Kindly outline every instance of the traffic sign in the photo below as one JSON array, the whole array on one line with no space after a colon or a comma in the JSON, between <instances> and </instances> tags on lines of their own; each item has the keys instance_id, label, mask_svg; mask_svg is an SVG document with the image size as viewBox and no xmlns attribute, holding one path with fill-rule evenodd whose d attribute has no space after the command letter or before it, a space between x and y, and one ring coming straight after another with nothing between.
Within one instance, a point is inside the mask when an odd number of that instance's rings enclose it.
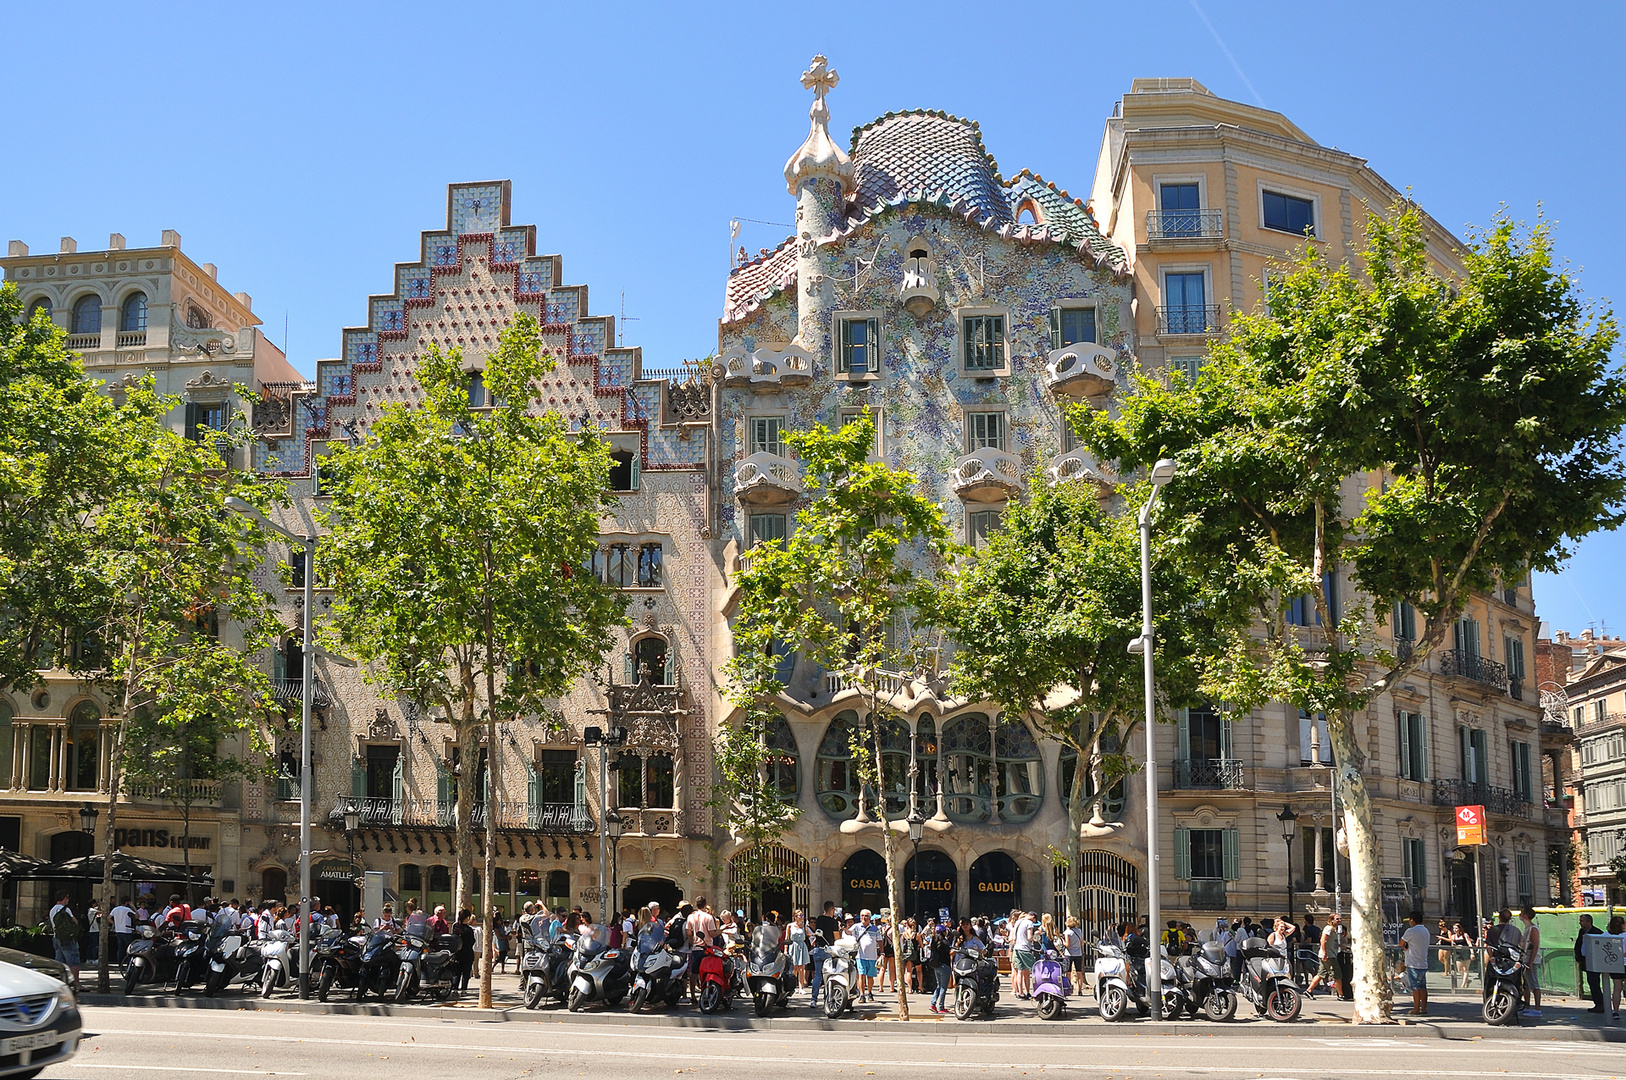
<instances>
[{"instance_id":1,"label":"traffic sign","mask_svg":"<svg viewBox=\"0 0 1626 1080\"><path fill-rule=\"evenodd\" d=\"M1483 845L1487 843L1485 827L1485 809L1482 804L1456 807L1456 822L1457 842L1458 846Z\"/></svg>"}]
</instances>

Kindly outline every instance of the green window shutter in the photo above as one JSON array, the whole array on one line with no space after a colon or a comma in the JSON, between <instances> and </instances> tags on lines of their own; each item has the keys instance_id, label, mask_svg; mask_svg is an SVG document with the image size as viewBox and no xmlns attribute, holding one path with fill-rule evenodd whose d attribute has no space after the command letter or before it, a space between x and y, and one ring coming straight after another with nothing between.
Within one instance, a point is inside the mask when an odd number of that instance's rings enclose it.
<instances>
[{"instance_id":1,"label":"green window shutter","mask_svg":"<svg viewBox=\"0 0 1626 1080\"><path fill-rule=\"evenodd\" d=\"M1050 334L1051 350L1062 348L1061 310L1053 307L1049 312L1050 324Z\"/></svg>"},{"instance_id":2,"label":"green window shutter","mask_svg":"<svg viewBox=\"0 0 1626 1080\"><path fill-rule=\"evenodd\" d=\"M187 439L196 441L198 437L199 419L199 411L196 403L188 402L184 406L184 434Z\"/></svg>"},{"instance_id":3,"label":"green window shutter","mask_svg":"<svg viewBox=\"0 0 1626 1080\"><path fill-rule=\"evenodd\" d=\"M641 452L636 450L631 454L630 465L631 485L630 489L635 491L640 489L640 482Z\"/></svg>"},{"instance_id":4,"label":"green window shutter","mask_svg":"<svg viewBox=\"0 0 1626 1080\"><path fill-rule=\"evenodd\" d=\"M1419 737L1420 759L1418 763L1419 771L1418 775L1425 780L1431 777L1429 762L1430 723L1427 717L1422 714L1416 714L1416 723L1418 727Z\"/></svg>"},{"instance_id":5,"label":"green window shutter","mask_svg":"<svg viewBox=\"0 0 1626 1080\"><path fill-rule=\"evenodd\" d=\"M1190 876L1190 847L1189 830L1185 828L1175 828L1174 833L1174 851L1175 877L1180 880L1188 880Z\"/></svg>"},{"instance_id":6,"label":"green window shutter","mask_svg":"<svg viewBox=\"0 0 1626 1080\"><path fill-rule=\"evenodd\" d=\"M1220 733L1221 737L1221 758L1229 760L1234 758L1232 743L1232 723L1228 712L1222 712Z\"/></svg>"},{"instance_id":7,"label":"green window shutter","mask_svg":"<svg viewBox=\"0 0 1626 1080\"><path fill-rule=\"evenodd\" d=\"M1181 708L1178 713L1179 735L1179 751L1178 756L1180 760L1189 760L1190 752L1189 709Z\"/></svg>"},{"instance_id":8,"label":"green window shutter","mask_svg":"<svg viewBox=\"0 0 1626 1080\"><path fill-rule=\"evenodd\" d=\"M540 828L542 811L542 788L541 777L537 770L534 762L527 762L526 766L527 778L527 805L529 825L533 829Z\"/></svg>"},{"instance_id":9,"label":"green window shutter","mask_svg":"<svg viewBox=\"0 0 1626 1080\"><path fill-rule=\"evenodd\" d=\"M437 777L437 801L442 812L446 810L455 799L453 790L454 784L454 778L450 770L444 762L436 759Z\"/></svg>"},{"instance_id":10,"label":"green window shutter","mask_svg":"<svg viewBox=\"0 0 1626 1080\"><path fill-rule=\"evenodd\" d=\"M577 829L585 828L588 819L587 810L586 777L585 764L583 760L578 759L575 772L573 794L573 823Z\"/></svg>"},{"instance_id":11,"label":"green window shutter","mask_svg":"<svg viewBox=\"0 0 1626 1080\"><path fill-rule=\"evenodd\" d=\"M1411 733L1407 715L1404 711L1397 713L1397 723L1400 776L1408 778L1412 777L1411 744Z\"/></svg>"},{"instance_id":12,"label":"green window shutter","mask_svg":"<svg viewBox=\"0 0 1626 1080\"><path fill-rule=\"evenodd\" d=\"M635 653L630 645L624 659L624 682L629 683L633 683L637 681L638 675L636 668Z\"/></svg>"},{"instance_id":13,"label":"green window shutter","mask_svg":"<svg viewBox=\"0 0 1626 1080\"><path fill-rule=\"evenodd\" d=\"M1224 878L1228 881L1235 881L1240 880L1239 832L1235 829L1224 829L1222 833L1222 843Z\"/></svg>"},{"instance_id":14,"label":"green window shutter","mask_svg":"<svg viewBox=\"0 0 1626 1080\"><path fill-rule=\"evenodd\" d=\"M398 756L393 768L391 782L392 814L392 822L399 825L403 819L403 770L404 762L402 757Z\"/></svg>"},{"instance_id":15,"label":"green window shutter","mask_svg":"<svg viewBox=\"0 0 1626 1080\"><path fill-rule=\"evenodd\" d=\"M367 777L365 761L359 758L353 758L351 773L351 795L355 798L362 798L366 796L366 783Z\"/></svg>"}]
</instances>

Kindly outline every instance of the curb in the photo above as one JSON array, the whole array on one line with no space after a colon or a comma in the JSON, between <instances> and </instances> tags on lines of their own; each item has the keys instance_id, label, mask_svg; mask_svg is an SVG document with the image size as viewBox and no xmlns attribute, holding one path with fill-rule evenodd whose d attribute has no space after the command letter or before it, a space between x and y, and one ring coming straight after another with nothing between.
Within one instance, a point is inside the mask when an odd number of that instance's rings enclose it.
<instances>
[{"instance_id":1,"label":"curb","mask_svg":"<svg viewBox=\"0 0 1626 1080\"><path fill-rule=\"evenodd\" d=\"M232 997L188 997L84 993L80 1004L107 1007L250 1011L320 1015L395 1017L447 1020L468 1019L484 1023L503 1022L683 1030L811 1032L860 1031L873 1035L913 1034L930 1025L944 1024L943 1036L975 1035L989 1030L1004 1035L1138 1035L1193 1038L1279 1036L1285 1038L1383 1038L1428 1039L1463 1042L1494 1040L1626 1043L1626 1028L1547 1024L1491 1028L1475 1020L1384 1025L1355 1025L1333 1019L1302 1020L1284 1025L1257 1019L1215 1023L1201 1020L1174 1022L1140 1020L1111 1025L1083 1018L1045 1023L1007 1013L994 1024L917 1017L906 1027L888 1014L862 1014L838 1022L814 1016L786 1016L766 1019L730 1014L709 1017L687 1013L566 1012L557 1006L531 1011L518 1004L486 1010L468 1006L326 1003L288 998Z\"/></svg>"}]
</instances>

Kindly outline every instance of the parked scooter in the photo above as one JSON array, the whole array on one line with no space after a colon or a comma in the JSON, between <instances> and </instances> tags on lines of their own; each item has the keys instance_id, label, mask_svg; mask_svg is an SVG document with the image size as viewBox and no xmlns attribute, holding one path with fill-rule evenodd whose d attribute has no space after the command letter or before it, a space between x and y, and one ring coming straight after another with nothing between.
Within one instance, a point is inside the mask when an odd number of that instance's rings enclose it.
<instances>
[{"instance_id":1,"label":"parked scooter","mask_svg":"<svg viewBox=\"0 0 1626 1080\"><path fill-rule=\"evenodd\" d=\"M1191 954L1178 958L1174 965L1180 973L1188 996L1187 1007L1189 1014L1194 1017L1200 1009L1212 1021L1227 1021L1234 1017L1238 1002L1238 998L1224 946L1212 939L1201 943Z\"/></svg>"},{"instance_id":2,"label":"parked scooter","mask_svg":"<svg viewBox=\"0 0 1626 1080\"><path fill-rule=\"evenodd\" d=\"M394 999L397 1004L404 1004L421 991L441 1002L448 1000L454 991L455 969L454 958L455 936L450 934L437 935L430 929L428 916L420 911L412 914L406 922L398 948L400 966L397 974Z\"/></svg>"},{"instance_id":3,"label":"parked scooter","mask_svg":"<svg viewBox=\"0 0 1626 1080\"><path fill-rule=\"evenodd\" d=\"M1097 946L1095 965L1096 983L1094 991L1102 1019L1112 1021L1122 1019L1132 1003L1141 1017L1151 1014L1151 1004L1147 997L1149 965L1153 962L1150 947L1141 935L1131 934L1127 943L1103 939ZM1162 999L1158 1015L1165 1020L1174 1020L1187 1007L1188 997L1177 976L1175 967L1168 960L1161 949L1157 962L1161 964Z\"/></svg>"},{"instance_id":4,"label":"parked scooter","mask_svg":"<svg viewBox=\"0 0 1626 1080\"><path fill-rule=\"evenodd\" d=\"M352 936L339 929L331 929L315 942L311 960L318 1000L327 1001L334 986L354 990L360 985L363 953L367 940L361 935Z\"/></svg>"},{"instance_id":5,"label":"parked scooter","mask_svg":"<svg viewBox=\"0 0 1626 1080\"><path fill-rule=\"evenodd\" d=\"M174 988L176 993L191 989L195 983L206 978L208 967L208 953L206 947L209 927L189 919L177 926L174 942L175 965Z\"/></svg>"},{"instance_id":6,"label":"parked scooter","mask_svg":"<svg viewBox=\"0 0 1626 1080\"><path fill-rule=\"evenodd\" d=\"M708 1015L731 1007L736 981L736 967L727 949L715 944L705 944L703 948L702 956L698 966L698 979L700 991L699 1004L701 1012Z\"/></svg>"},{"instance_id":7,"label":"parked scooter","mask_svg":"<svg viewBox=\"0 0 1626 1080\"><path fill-rule=\"evenodd\" d=\"M663 1003L669 1008L674 1007L681 998L685 989L688 953L675 950L669 943L649 950L640 947L633 960L633 982L628 1001L628 1012L639 1012L650 1002Z\"/></svg>"},{"instance_id":8,"label":"parked scooter","mask_svg":"<svg viewBox=\"0 0 1626 1080\"><path fill-rule=\"evenodd\" d=\"M1056 950L1051 949L1044 951L1032 968L1032 995L1035 1000L1039 1018L1046 1020L1058 1020L1064 1018L1068 999L1072 992L1072 987L1067 969Z\"/></svg>"},{"instance_id":9,"label":"parked scooter","mask_svg":"<svg viewBox=\"0 0 1626 1080\"><path fill-rule=\"evenodd\" d=\"M551 940L548 932L552 922L547 917L539 916L531 920L522 939L522 949L520 967L525 1008L535 1010L550 990L550 972L548 957Z\"/></svg>"},{"instance_id":10,"label":"parked scooter","mask_svg":"<svg viewBox=\"0 0 1626 1080\"><path fill-rule=\"evenodd\" d=\"M230 913L223 913L214 921L206 945L206 952L208 969L204 990L206 996L216 996L235 980L254 981L259 977L262 958L246 932L242 929L236 916Z\"/></svg>"},{"instance_id":11,"label":"parked scooter","mask_svg":"<svg viewBox=\"0 0 1626 1080\"><path fill-rule=\"evenodd\" d=\"M127 951L124 986L124 994L129 995L140 985L145 983L166 984L175 976L176 966L173 931L166 927L140 926Z\"/></svg>"},{"instance_id":12,"label":"parked scooter","mask_svg":"<svg viewBox=\"0 0 1626 1080\"><path fill-rule=\"evenodd\" d=\"M397 930L393 927L381 927L373 930L367 938L361 955L354 1001L361 1002L371 993L382 999L391 996L396 988L400 967L400 956L397 946Z\"/></svg>"},{"instance_id":13,"label":"parked scooter","mask_svg":"<svg viewBox=\"0 0 1626 1080\"><path fill-rule=\"evenodd\" d=\"M1257 1014L1263 1014L1278 1022L1291 1022L1299 1016L1302 1006L1302 993L1292 978L1289 961L1263 938L1251 937L1240 943L1239 954L1243 958L1242 977L1238 989L1242 996L1254 1004Z\"/></svg>"},{"instance_id":14,"label":"parked scooter","mask_svg":"<svg viewBox=\"0 0 1626 1080\"><path fill-rule=\"evenodd\" d=\"M838 937L828 949L822 972L824 1007L827 1018L834 1019L853 1009L853 980L856 967L856 945L850 937Z\"/></svg>"},{"instance_id":15,"label":"parked scooter","mask_svg":"<svg viewBox=\"0 0 1626 1080\"><path fill-rule=\"evenodd\" d=\"M297 978L298 951L295 934L287 929L277 928L272 930L257 943L262 959L260 990L262 997L269 998L279 989L294 983Z\"/></svg>"},{"instance_id":16,"label":"parked scooter","mask_svg":"<svg viewBox=\"0 0 1626 1080\"><path fill-rule=\"evenodd\" d=\"M596 927L594 934L579 933L569 972L568 1010L575 1013L591 1001L602 1001L616 1007L626 998L632 983L630 958L626 949L609 949L607 927Z\"/></svg>"},{"instance_id":17,"label":"parked scooter","mask_svg":"<svg viewBox=\"0 0 1626 1080\"><path fill-rule=\"evenodd\" d=\"M1526 990L1525 968L1517 951L1505 945L1498 944L1493 946L1484 981L1482 1011L1483 1020L1489 1025L1515 1025L1519 1023L1519 1015L1524 1007Z\"/></svg>"},{"instance_id":18,"label":"parked scooter","mask_svg":"<svg viewBox=\"0 0 1626 1080\"><path fill-rule=\"evenodd\" d=\"M786 1008L795 985L795 977L782 946L783 928L771 922L765 922L757 927L752 933L749 963L743 967L747 988L753 999L757 1016L764 1019L776 1008Z\"/></svg>"},{"instance_id":19,"label":"parked scooter","mask_svg":"<svg viewBox=\"0 0 1626 1080\"><path fill-rule=\"evenodd\" d=\"M966 1020L979 1011L986 1017L992 1016L999 997L999 975L997 963L979 940L969 939L954 952L952 963L955 989L955 1013L958 1019Z\"/></svg>"}]
</instances>

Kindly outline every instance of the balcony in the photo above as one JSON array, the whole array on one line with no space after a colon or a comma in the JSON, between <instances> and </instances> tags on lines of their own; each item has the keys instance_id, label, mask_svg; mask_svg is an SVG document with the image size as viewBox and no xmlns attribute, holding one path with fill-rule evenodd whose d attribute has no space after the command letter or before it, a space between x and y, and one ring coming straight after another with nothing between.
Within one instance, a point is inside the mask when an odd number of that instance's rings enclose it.
<instances>
[{"instance_id":1,"label":"balcony","mask_svg":"<svg viewBox=\"0 0 1626 1080\"><path fill-rule=\"evenodd\" d=\"M1114 389L1117 370L1115 351L1090 343L1076 343L1050 351L1043 373L1043 380L1047 389L1055 396L1094 397L1107 395Z\"/></svg>"},{"instance_id":2,"label":"balcony","mask_svg":"<svg viewBox=\"0 0 1626 1080\"><path fill-rule=\"evenodd\" d=\"M739 349L732 349L722 357L724 385L731 388L747 387L756 391L769 392L786 387L810 385L812 375L812 355L795 343L786 343L778 350L770 346L759 346L749 356Z\"/></svg>"},{"instance_id":3,"label":"balcony","mask_svg":"<svg viewBox=\"0 0 1626 1080\"><path fill-rule=\"evenodd\" d=\"M1244 764L1237 759L1191 759L1187 760L1176 760L1173 764L1174 788L1178 790L1201 789L1239 790L1245 787Z\"/></svg>"},{"instance_id":4,"label":"balcony","mask_svg":"<svg viewBox=\"0 0 1626 1080\"><path fill-rule=\"evenodd\" d=\"M1101 464L1087 450L1076 448L1057 457L1045 471L1053 485L1075 481L1088 481L1101 487L1104 493L1109 493L1118 481L1117 473L1109 467Z\"/></svg>"},{"instance_id":5,"label":"balcony","mask_svg":"<svg viewBox=\"0 0 1626 1080\"><path fill-rule=\"evenodd\" d=\"M1223 911L1227 909L1227 882L1220 878L1191 878L1189 882L1189 905L1193 910L1206 911Z\"/></svg>"},{"instance_id":6,"label":"balcony","mask_svg":"<svg viewBox=\"0 0 1626 1080\"><path fill-rule=\"evenodd\" d=\"M736 469L734 490L737 500L751 506L782 506L795 501L803 492L799 464L763 450L747 456Z\"/></svg>"},{"instance_id":7,"label":"balcony","mask_svg":"<svg viewBox=\"0 0 1626 1080\"><path fill-rule=\"evenodd\" d=\"M273 678L271 682L273 697L279 702L291 705L302 705L303 680L299 678ZM333 700L318 678L314 683L313 692L313 706L320 708L332 707Z\"/></svg>"},{"instance_id":8,"label":"balcony","mask_svg":"<svg viewBox=\"0 0 1626 1080\"><path fill-rule=\"evenodd\" d=\"M1441 778L1434 781L1434 805L1453 807L1469 805L1484 805L1487 813L1527 820L1531 818L1532 804L1512 790L1453 778Z\"/></svg>"},{"instance_id":9,"label":"balcony","mask_svg":"<svg viewBox=\"0 0 1626 1080\"><path fill-rule=\"evenodd\" d=\"M1458 650L1447 650L1440 653L1440 673L1467 679L1504 691L1508 689L1508 679L1506 667L1476 654Z\"/></svg>"},{"instance_id":10,"label":"balcony","mask_svg":"<svg viewBox=\"0 0 1626 1080\"><path fill-rule=\"evenodd\" d=\"M1223 236L1223 212L1219 210L1195 209L1161 211L1155 210L1147 211L1147 237L1149 241L1213 240Z\"/></svg>"},{"instance_id":11,"label":"balcony","mask_svg":"<svg viewBox=\"0 0 1626 1080\"><path fill-rule=\"evenodd\" d=\"M585 807L570 803L542 803L497 801L491 803L482 801L472 804L471 825L483 831L488 820L493 820L498 831L536 832L561 835L592 833L597 827ZM361 828L452 829L455 825L456 800L368 798L343 797L330 809L327 821L328 827L342 829L344 814L353 807L361 813Z\"/></svg>"},{"instance_id":12,"label":"balcony","mask_svg":"<svg viewBox=\"0 0 1626 1080\"><path fill-rule=\"evenodd\" d=\"M124 348L145 347L147 340L147 333L144 329L137 331L121 331L117 334L116 343L117 348Z\"/></svg>"},{"instance_id":13,"label":"balcony","mask_svg":"<svg viewBox=\"0 0 1626 1080\"><path fill-rule=\"evenodd\" d=\"M127 789L127 794L131 800L182 803L215 803L220 799L222 787L221 781L203 780L180 781L181 786L170 790L167 785L153 784L136 784Z\"/></svg>"},{"instance_id":14,"label":"balcony","mask_svg":"<svg viewBox=\"0 0 1626 1080\"><path fill-rule=\"evenodd\" d=\"M66 348L75 351L87 351L99 349L101 344L101 335L99 331L94 333L70 334L66 340Z\"/></svg>"},{"instance_id":15,"label":"balcony","mask_svg":"<svg viewBox=\"0 0 1626 1080\"><path fill-rule=\"evenodd\" d=\"M1023 470L1021 460L1006 451L992 447L982 447L960 457L956 462L950 477L951 484L956 495L967 501L996 501L1012 497L1020 493L1023 487Z\"/></svg>"},{"instance_id":16,"label":"balcony","mask_svg":"<svg viewBox=\"0 0 1626 1080\"><path fill-rule=\"evenodd\" d=\"M1156 309L1157 321L1157 333L1161 336L1204 335L1216 333L1220 323L1220 310L1218 306L1189 306L1167 307L1160 306Z\"/></svg>"}]
</instances>

